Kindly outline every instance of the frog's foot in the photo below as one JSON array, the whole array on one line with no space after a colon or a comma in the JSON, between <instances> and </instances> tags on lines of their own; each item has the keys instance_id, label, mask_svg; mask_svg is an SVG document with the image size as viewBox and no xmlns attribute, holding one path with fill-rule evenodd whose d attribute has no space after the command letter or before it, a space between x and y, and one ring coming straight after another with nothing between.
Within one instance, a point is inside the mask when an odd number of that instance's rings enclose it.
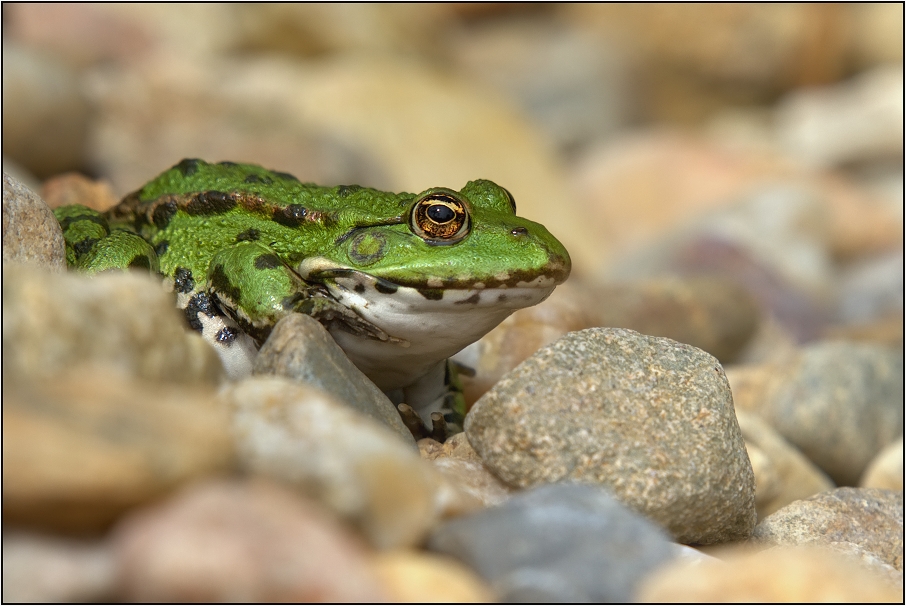
<instances>
[{"instance_id":1,"label":"frog's foot","mask_svg":"<svg viewBox=\"0 0 906 606\"><path fill-rule=\"evenodd\" d=\"M404 423L416 440L418 440L429 437L441 443L445 442L447 438L457 432L451 430L452 428L448 427L444 416L439 412L435 412L430 414L431 424L430 431L426 424L416 411L406 403L400 403L397 408Z\"/></svg>"}]
</instances>

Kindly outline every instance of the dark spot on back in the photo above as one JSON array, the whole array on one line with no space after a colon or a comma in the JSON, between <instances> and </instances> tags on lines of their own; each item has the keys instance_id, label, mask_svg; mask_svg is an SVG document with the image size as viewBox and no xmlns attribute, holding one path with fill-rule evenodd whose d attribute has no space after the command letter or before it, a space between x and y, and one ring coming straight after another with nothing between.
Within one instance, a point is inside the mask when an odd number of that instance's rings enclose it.
<instances>
[{"instance_id":1,"label":"dark spot on back","mask_svg":"<svg viewBox=\"0 0 906 606\"><path fill-rule=\"evenodd\" d=\"M144 254L138 254L132 258L128 264L128 268L139 268L143 269L150 270L151 265L151 261L148 255Z\"/></svg>"},{"instance_id":2,"label":"dark spot on back","mask_svg":"<svg viewBox=\"0 0 906 606\"><path fill-rule=\"evenodd\" d=\"M378 280L375 284L375 290L380 293L385 294L392 294L398 291L398 286L395 284L381 280Z\"/></svg>"},{"instance_id":3,"label":"dark spot on back","mask_svg":"<svg viewBox=\"0 0 906 606\"><path fill-rule=\"evenodd\" d=\"M287 227L294 227L299 225L305 221L309 211L301 205L296 204L292 204L282 208L278 208L274 210L272 219L276 222Z\"/></svg>"},{"instance_id":4,"label":"dark spot on back","mask_svg":"<svg viewBox=\"0 0 906 606\"><path fill-rule=\"evenodd\" d=\"M210 298L207 293L201 292L193 296L190 300L185 310L186 318L191 328L201 333L204 327L196 315L200 312L209 317L215 317L217 314L216 308L213 302Z\"/></svg>"},{"instance_id":5,"label":"dark spot on back","mask_svg":"<svg viewBox=\"0 0 906 606\"><path fill-rule=\"evenodd\" d=\"M256 269L273 269L281 266L281 262L277 255L272 253L266 253L259 256L255 259L254 265Z\"/></svg>"},{"instance_id":6,"label":"dark spot on back","mask_svg":"<svg viewBox=\"0 0 906 606\"><path fill-rule=\"evenodd\" d=\"M245 241L257 241L260 236L259 229L251 228L240 233L236 237L236 242Z\"/></svg>"},{"instance_id":7,"label":"dark spot on back","mask_svg":"<svg viewBox=\"0 0 906 606\"><path fill-rule=\"evenodd\" d=\"M176 202L172 201L157 205L153 212L152 219L156 227L161 230L166 228L172 218L176 213L178 209Z\"/></svg>"},{"instance_id":8,"label":"dark spot on back","mask_svg":"<svg viewBox=\"0 0 906 606\"><path fill-rule=\"evenodd\" d=\"M338 197L343 198L358 191L362 189L362 187L357 185L345 185L337 187L337 193Z\"/></svg>"},{"instance_id":9,"label":"dark spot on back","mask_svg":"<svg viewBox=\"0 0 906 606\"><path fill-rule=\"evenodd\" d=\"M217 191L207 191L196 194L186 207L186 212L191 215L210 215L223 213L228 211L235 207L237 203L234 197L228 193Z\"/></svg>"},{"instance_id":10,"label":"dark spot on back","mask_svg":"<svg viewBox=\"0 0 906 606\"><path fill-rule=\"evenodd\" d=\"M73 249L77 256L80 257L90 251L99 240L96 238L92 238L88 237L78 242L73 245Z\"/></svg>"},{"instance_id":11,"label":"dark spot on back","mask_svg":"<svg viewBox=\"0 0 906 606\"><path fill-rule=\"evenodd\" d=\"M89 221L98 224L104 228L105 232L109 233L109 226L107 220L101 216L90 214L82 214L64 218L60 223L62 231L64 231L74 223L82 221Z\"/></svg>"},{"instance_id":12,"label":"dark spot on back","mask_svg":"<svg viewBox=\"0 0 906 606\"><path fill-rule=\"evenodd\" d=\"M191 271L182 267L177 267L174 273L174 285L176 292L183 293L189 293L194 289L195 285L194 279Z\"/></svg>"},{"instance_id":13,"label":"dark spot on back","mask_svg":"<svg viewBox=\"0 0 906 606\"><path fill-rule=\"evenodd\" d=\"M184 159L172 168L178 169L184 176L190 176L196 173L198 169L199 165L202 161L198 159Z\"/></svg>"},{"instance_id":14,"label":"dark spot on back","mask_svg":"<svg viewBox=\"0 0 906 606\"><path fill-rule=\"evenodd\" d=\"M238 336L240 332L234 327L229 327L229 326L221 329L217 334L215 338L218 343L221 343L228 347L231 346Z\"/></svg>"},{"instance_id":15,"label":"dark spot on back","mask_svg":"<svg viewBox=\"0 0 906 606\"><path fill-rule=\"evenodd\" d=\"M237 166L237 163L229 161L222 161L218 163L220 166L227 167L233 167Z\"/></svg>"},{"instance_id":16,"label":"dark spot on back","mask_svg":"<svg viewBox=\"0 0 906 606\"><path fill-rule=\"evenodd\" d=\"M298 178L291 174L283 172L273 171L272 175L273 174L278 177L285 180L295 181L298 182Z\"/></svg>"},{"instance_id":17,"label":"dark spot on back","mask_svg":"<svg viewBox=\"0 0 906 606\"><path fill-rule=\"evenodd\" d=\"M244 182L249 184L258 183L264 184L268 185L273 183L273 179L269 177L262 177L258 175L254 174L250 174L245 177Z\"/></svg>"},{"instance_id":18,"label":"dark spot on back","mask_svg":"<svg viewBox=\"0 0 906 606\"><path fill-rule=\"evenodd\" d=\"M429 300L441 300L443 297L443 289L437 289L425 288L423 289L418 289L419 293L425 298Z\"/></svg>"},{"instance_id":19,"label":"dark spot on back","mask_svg":"<svg viewBox=\"0 0 906 606\"><path fill-rule=\"evenodd\" d=\"M155 252L159 258L167 252L169 245L168 240L162 240L157 244L155 248Z\"/></svg>"},{"instance_id":20,"label":"dark spot on back","mask_svg":"<svg viewBox=\"0 0 906 606\"><path fill-rule=\"evenodd\" d=\"M212 289L215 293L223 295L231 301L234 305L238 305L241 294L241 290L230 282L222 264L217 264L211 273L211 283Z\"/></svg>"}]
</instances>

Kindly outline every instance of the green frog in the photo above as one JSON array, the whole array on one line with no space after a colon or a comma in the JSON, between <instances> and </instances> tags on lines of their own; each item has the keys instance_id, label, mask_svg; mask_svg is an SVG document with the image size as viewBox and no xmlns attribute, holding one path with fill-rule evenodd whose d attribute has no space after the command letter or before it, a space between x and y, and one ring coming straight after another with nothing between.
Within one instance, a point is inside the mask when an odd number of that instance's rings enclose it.
<instances>
[{"instance_id":1,"label":"green frog","mask_svg":"<svg viewBox=\"0 0 906 606\"><path fill-rule=\"evenodd\" d=\"M54 211L63 229L69 266L91 273L114 269L141 268L161 274L172 288L189 325L216 347L230 376L238 378L250 373L255 353L280 318L298 311L321 321L357 367L396 402L407 402L427 424L432 412L450 413L448 358L487 333L515 310L542 302L570 274L570 258L563 245L541 225L517 216L514 198L507 190L488 180L473 180L458 191L440 186L418 193L389 193L355 185L323 187L254 165L185 159L103 214L75 204Z\"/></svg>"}]
</instances>

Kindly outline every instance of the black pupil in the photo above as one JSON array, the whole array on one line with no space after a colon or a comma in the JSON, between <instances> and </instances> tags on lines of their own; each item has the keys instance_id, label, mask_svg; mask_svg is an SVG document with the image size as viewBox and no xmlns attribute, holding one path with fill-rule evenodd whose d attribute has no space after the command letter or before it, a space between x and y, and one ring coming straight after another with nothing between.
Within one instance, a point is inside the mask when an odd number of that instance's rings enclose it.
<instances>
[{"instance_id":1,"label":"black pupil","mask_svg":"<svg viewBox=\"0 0 906 606\"><path fill-rule=\"evenodd\" d=\"M454 211L445 205L435 204L429 207L426 214L429 218L437 223L446 223L452 220L455 216Z\"/></svg>"}]
</instances>

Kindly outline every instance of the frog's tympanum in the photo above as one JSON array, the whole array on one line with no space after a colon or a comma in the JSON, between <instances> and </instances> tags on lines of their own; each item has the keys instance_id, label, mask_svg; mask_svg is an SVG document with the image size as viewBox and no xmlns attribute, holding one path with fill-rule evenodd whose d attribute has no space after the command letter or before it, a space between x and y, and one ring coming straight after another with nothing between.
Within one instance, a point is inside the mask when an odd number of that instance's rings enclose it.
<instances>
[{"instance_id":1,"label":"frog's tympanum","mask_svg":"<svg viewBox=\"0 0 906 606\"><path fill-rule=\"evenodd\" d=\"M483 336L516 309L534 305L545 299L571 272L567 250L541 225L517 216L515 201L507 190L486 179L469 182L459 191L436 186L419 194L394 194L357 186L322 187L253 165L185 159L103 214L75 204L54 211L64 230L69 266L88 272L141 267L162 274L172 286L189 325L217 348L229 373L236 378L250 372L252 357L277 321L293 311L306 314L322 322L356 366L395 401L409 403L427 423L432 412L442 412L455 424L447 358Z\"/></svg>"}]
</instances>

